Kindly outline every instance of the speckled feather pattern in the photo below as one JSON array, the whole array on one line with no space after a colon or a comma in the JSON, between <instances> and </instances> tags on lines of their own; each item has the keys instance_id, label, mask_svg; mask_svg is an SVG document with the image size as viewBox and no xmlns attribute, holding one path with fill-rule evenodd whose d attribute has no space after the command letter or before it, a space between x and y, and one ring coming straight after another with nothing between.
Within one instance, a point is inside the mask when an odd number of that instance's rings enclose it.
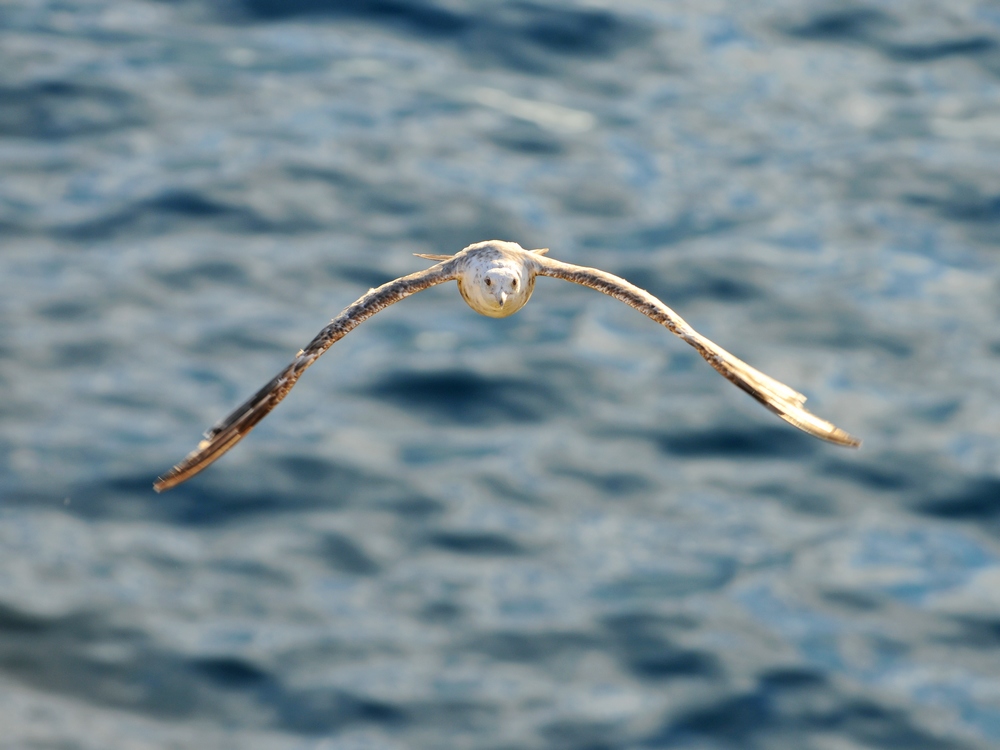
<instances>
[{"instance_id":1,"label":"speckled feather pattern","mask_svg":"<svg viewBox=\"0 0 1000 750\"><path fill-rule=\"evenodd\" d=\"M525 250L515 243L494 240L473 244L453 256L426 255L420 256L439 262L431 268L399 278L369 291L335 318L277 376L208 432L198 448L153 484L157 491L168 489L197 474L235 445L287 395L304 371L332 345L374 314L419 291L455 279L463 299L477 312L492 317L506 317L518 311L531 298L536 275L548 276L587 286L622 301L662 325L695 348L714 369L786 421L811 435L843 446L857 447L861 441L804 409L805 396L755 369L698 333L659 299L621 278L598 269L582 267L544 257L545 250Z\"/></svg>"},{"instance_id":2,"label":"speckled feather pattern","mask_svg":"<svg viewBox=\"0 0 1000 750\"><path fill-rule=\"evenodd\" d=\"M537 274L563 279L598 290L627 304L670 330L696 349L703 358L718 372L786 421L813 436L847 447L858 447L862 441L803 408L806 396L755 369L697 332L672 310L654 296L621 278L597 269L581 267L546 258L538 258L534 261L539 267Z\"/></svg>"},{"instance_id":3,"label":"speckled feather pattern","mask_svg":"<svg viewBox=\"0 0 1000 750\"><path fill-rule=\"evenodd\" d=\"M236 444L285 397L305 370L331 346L367 319L389 306L417 292L455 278L455 272L441 264L426 270L397 279L372 290L348 307L317 334L290 364L248 400L208 431L196 450L154 483L156 491L163 491L179 484L205 468Z\"/></svg>"}]
</instances>

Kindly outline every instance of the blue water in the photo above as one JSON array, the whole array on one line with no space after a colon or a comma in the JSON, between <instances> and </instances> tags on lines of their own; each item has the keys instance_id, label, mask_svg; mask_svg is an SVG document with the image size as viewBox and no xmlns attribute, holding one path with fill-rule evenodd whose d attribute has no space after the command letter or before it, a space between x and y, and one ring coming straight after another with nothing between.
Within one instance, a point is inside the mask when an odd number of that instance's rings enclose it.
<instances>
[{"instance_id":1,"label":"blue water","mask_svg":"<svg viewBox=\"0 0 1000 750\"><path fill-rule=\"evenodd\" d=\"M982 0L761 1L467 2L460 0L204 0L200 2L9 0L0 5L0 658L0 748L480 748L486 750L986 748L1000 745L1000 442L1000 5ZM808 395L813 409L866 441L855 453L802 436L719 377L687 346L617 301L546 278L525 310L505 321L475 316L449 284L384 311L334 347L246 441L200 476L160 496L150 483L195 445L201 432L260 387L336 313L373 285L426 266L411 253L447 253L495 237L621 274L658 295L718 344Z\"/></svg>"}]
</instances>

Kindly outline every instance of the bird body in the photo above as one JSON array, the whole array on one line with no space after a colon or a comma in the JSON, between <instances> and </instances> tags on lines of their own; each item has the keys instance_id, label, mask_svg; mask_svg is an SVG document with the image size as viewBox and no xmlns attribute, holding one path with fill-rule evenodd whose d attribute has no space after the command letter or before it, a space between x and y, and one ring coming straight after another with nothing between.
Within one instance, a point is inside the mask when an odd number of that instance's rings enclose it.
<instances>
[{"instance_id":1,"label":"bird body","mask_svg":"<svg viewBox=\"0 0 1000 750\"><path fill-rule=\"evenodd\" d=\"M659 299L621 278L597 269L578 266L545 257L548 249L526 250L516 243L494 240L472 244L453 256L417 254L437 263L429 269L401 277L369 291L330 322L279 374L241 406L206 433L198 448L154 483L157 492L170 488L197 474L238 442L283 399L304 371L334 343L377 312L417 292L454 279L465 302L478 313L495 318L508 317L523 307L531 296L537 276L550 276L590 287L622 301L657 322L693 346L713 368L787 422L816 437L847 447L858 447L860 440L804 409L805 396L748 365L697 332Z\"/></svg>"},{"instance_id":2,"label":"bird body","mask_svg":"<svg viewBox=\"0 0 1000 750\"><path fill-rule=\"evenodd\" d=\"M538 269L533 262L533 255L538 255L540 251L526 251L515 243L492 241L468 247L448 260L456 266L459 291L463 298L472 309L485 316L497 318L508 317L521 309L531 296Z\"/></svg>"}]
</instances>

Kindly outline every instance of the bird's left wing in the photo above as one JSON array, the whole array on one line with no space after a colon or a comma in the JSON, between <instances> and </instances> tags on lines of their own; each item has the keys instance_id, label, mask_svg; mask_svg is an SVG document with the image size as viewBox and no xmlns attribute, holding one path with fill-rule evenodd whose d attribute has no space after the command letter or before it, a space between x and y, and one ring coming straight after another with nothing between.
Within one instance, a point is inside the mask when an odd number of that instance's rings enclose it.
<instances>
[{"instance_id":1,"label":"bird's left wing","mask_svg":"<svg viewBox=\"0 0 1000 750\"><path fill-rule=\"evenodd\" d=\"M159 492L172 488L201 471L235 445L284 398L305 370L333 344L371 316L406 297L435 285L457 278L458 261L445 261L425 270L396 279L368 292L332 320L296 357L289 365L253 396L207 432L197 449L155 482L154 489Z\"/></svg>"},{"instance_id":2,"label":"bird's left wing","mask_svg":"<svg viewBox=\"0 0 1000 750\"><path fill-rule=\"evenodd\" d=\"M627 304L670 330L696 349L711 366L728 380L739 387L790 424L816 437L847 447L858 447L862 441L843 430L811 413L803 407L806 397L793 389L755 369L697 332L670 308L654 296L619 277L597 269L578 266L543 257L534 257L534 263L538 274L563 279L598 290Z\"/></svg>"}]
</instances>

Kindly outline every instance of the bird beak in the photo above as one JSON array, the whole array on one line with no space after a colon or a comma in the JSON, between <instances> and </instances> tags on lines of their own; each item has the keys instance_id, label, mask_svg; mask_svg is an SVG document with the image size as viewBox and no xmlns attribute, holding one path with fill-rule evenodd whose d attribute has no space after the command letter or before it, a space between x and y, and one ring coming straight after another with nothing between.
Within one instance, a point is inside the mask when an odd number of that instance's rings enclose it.
<instances>
[{"instance_id":1,"label":"bird beak","mask_svg":"<svg viewBox=\"0 0 1000 750\"><path fill-rule=\"evenodd\" d=\"M507 298L507 293L505 292L500 292L500 294L498 298L499 305L502 309Z\"/></svg>"}]
</instances>

